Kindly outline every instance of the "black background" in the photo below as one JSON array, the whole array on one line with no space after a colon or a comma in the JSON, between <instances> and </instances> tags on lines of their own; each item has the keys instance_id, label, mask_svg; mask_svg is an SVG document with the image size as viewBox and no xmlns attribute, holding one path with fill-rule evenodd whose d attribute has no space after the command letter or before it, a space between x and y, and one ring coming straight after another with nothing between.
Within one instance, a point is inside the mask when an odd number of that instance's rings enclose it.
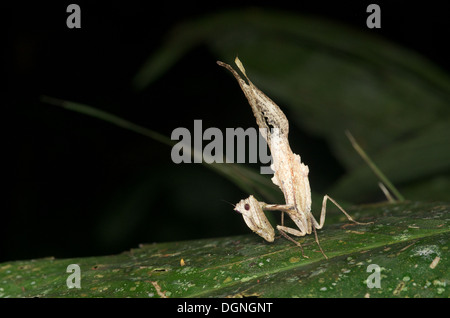
<instances>
[{"instance_id":1,"label":"black background","mask_svg":"<svg viewBox=\"0 0 450 318\"><path fill-rule=\"evenodd\" d=\"M143 92L135 93L130 86L131 80L148 56L162 44L167 33L174 25L205 14L244 7L258 7L295 12L327 18L388 39L419 53L445 70L449 70L448 48L449 20L444 2L374 1L381 6L382 29L367 29L366 24L368 1L276 1L270 3L247 1L245 5L231 2L111 1L77 1L82 13L82 29L67 29L66 24L68 1L42 2L18 2L2 7L3 19L7 21L4 60L7 81L3 102L3 163L4 204L0 221L0 261L50 256L73 257L117 253L144 243L191 239L247 233L245 226L231 211L231 206L221 200L236 202L245 195L231 183L200 165L174 165L170 159L170 148L149 139L98 120L42 103L38 100L42 94L94 106L169 136L176 127L193 128L193 119L202 119L204 127L242 127L255 126L249 109L228 109L235 103L246 104L240 92L226 72L215 64L216 58L204 47L195 47L172 68ZM296 131L309 146L302 155L313 171L314 165L325 167L312 183L319 192L345 172L334 159L325 142L301 131ZM138 202L128 207L118 206L122 202ZM120 200L136 196L136 200Z\"/></svg>"}]
</instances>

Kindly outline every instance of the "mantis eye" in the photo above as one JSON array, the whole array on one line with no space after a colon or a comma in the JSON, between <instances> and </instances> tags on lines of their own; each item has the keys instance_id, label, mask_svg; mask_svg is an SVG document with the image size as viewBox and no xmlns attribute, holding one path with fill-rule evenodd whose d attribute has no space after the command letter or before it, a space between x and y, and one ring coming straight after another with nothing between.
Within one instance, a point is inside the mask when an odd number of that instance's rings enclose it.
<instances>
[{"instance_id":1,"label":"mantis eye","mask_svg":"<svg viewBox=\"0 0 450 318\"><path fill-rule=\"evenodd\" d=\"M249 211L248 210L250 209L250 205L249 204L245 204L244 206L245 210Z\"/></svg>"}]
</instances>

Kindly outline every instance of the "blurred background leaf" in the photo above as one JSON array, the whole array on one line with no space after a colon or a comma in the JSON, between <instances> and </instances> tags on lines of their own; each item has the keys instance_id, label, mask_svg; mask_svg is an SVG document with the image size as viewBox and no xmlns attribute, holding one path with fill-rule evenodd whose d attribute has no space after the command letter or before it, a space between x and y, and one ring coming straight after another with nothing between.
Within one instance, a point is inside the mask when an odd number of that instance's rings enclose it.
<instances>
[{"instance_id":1,"label":"blurred background leaf","mask_svg":"<svg viewBox=\"0 0 450 318\"><path fill-rule=\"evenodd\" d=\"M214 162L210 163L203 162L203 153L199 151L190 145L185 146L191 150L191 162L194 162L194 158L198 158L201 163L206 167L228 179L244 191L257 197L264 197L272 202L278 202L282 199L282 195L278 188L272 183L270 179L265 177L259 173L241 164L233 163L218 163ZM43 102L62 107L66 109L93 117L145 136L168 146L172 147L179 142L160 134L152 130L138 125L119 117L109 113L84 104L61 100L43 95L41 99Z\"/></svg>"},{"instance_id":2,"label":"blurred background leaf","mask_svg":"<svg viewBox=\"0 0 450 318\"><path fill-rule=\"evenodd\" d=\"M172 30L163 46L147 60L134 79L134 87L142 89L175 64L177 60L195 46L206 45L218 58L230 63L237 54L243 62L252 81L287 111L291 125L298 125L312 134L325 138L336 156L348 171L336 185L329 190L334 196L354 202L363 202L374 197L379 190L375 177L352 149L343 132L349 130L379 167L395 183L407 191L409 183L424 181L423 189L418 192L418 184L414 186L414 199L448 199L450 191L448 185L450 166L450 78L430 62L414 53L382 39L333 23L296 14L251 9L214 15L182 24ZM442 190L430 189L427 182L439 177ZM295 139L296 135L291 134L290 139Z\"/></svg>"}]
</instances>

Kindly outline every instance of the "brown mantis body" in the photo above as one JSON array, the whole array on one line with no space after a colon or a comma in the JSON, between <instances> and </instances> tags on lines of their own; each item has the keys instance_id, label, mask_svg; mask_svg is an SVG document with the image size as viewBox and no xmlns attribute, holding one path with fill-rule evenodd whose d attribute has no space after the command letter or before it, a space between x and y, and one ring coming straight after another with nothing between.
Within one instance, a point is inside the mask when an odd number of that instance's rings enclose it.
<instances>
[{"instance_id":1,"label":"brown mantis body","mask_svg":"<svg viewBox=\"0 0 450 318\"><path fill-rule=\"evenodd\" d=\"M276 227L282 235L301 247L300 243L293 240L288 234L300 237L310 234L314 231L317 243L322 254L327 258L320 246L316 231L324 226L327 200L332 201L346 216L351 221L358 224L368 224L357 222L335 201L327 195L324 195L319 223L311 213L311 191L308 177L309 171L308 166L302 163L299 155L293 153L290 147L288 139L289 125L287 118L277 105L250 81L240 60L236 58L235 63L246 78L247 82L228 64L218 61L217 63L230 71L237 80L251 107L261 132L269 146L273 161L271 168L274 172L272 182L280 188L285 197L285 204L269 204L258 201L252 196L239 202L234 209L242 214L247 225L256 233L271 243L274 238L274 231L262 210L279 211L288 214L297 227L297 229L284 226L284 221L282 213L282 224Z\"/></svg>"}]
</instances>

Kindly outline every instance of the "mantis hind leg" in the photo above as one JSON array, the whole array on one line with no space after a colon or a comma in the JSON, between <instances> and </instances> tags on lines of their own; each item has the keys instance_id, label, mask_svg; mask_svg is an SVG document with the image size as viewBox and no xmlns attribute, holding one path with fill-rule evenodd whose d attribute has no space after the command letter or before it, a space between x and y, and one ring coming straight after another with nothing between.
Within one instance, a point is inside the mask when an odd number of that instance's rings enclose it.
<instances>
[{"instance_id":1,"label":"mantis hind leg","mask_svg":"<svg viewBox=\"0 0 450 318\"><path fill-rule=\"evenodd\" d=\"M314 231L315 237L315 239L317 244L321 252L327 260L328 258L323 251L320 245L317 233L317 229L321 229L323 226L325 221L326 211L326 206L327 200L330 200L333 204L337 206L342 213L346 216L348 220L357 224L364 225L370 224L374 222L372 222L364 223L356 221L333 199L327 195L325 195L323 199L322 208L320 218L320 223L317 222L317 221L311 213L312 227Z\"/></svg>"},{"instance_id":2,"label":"mantis hind leg","mask_svg":"<svg viewBox=\"0 0 450 318\"><path fill-rule=\"evenodd\" d=\"M348 220L357 224L363 225L372 224L373 222L362 223L362 222L355 221L338 203L333 199L327 195L325 195L323 199L322 207L320 217L320 223L316 221L316 219L311 214L311 218L313 223L313 227L316 229L321 229L323 226L325 221L326 211L326 206L327 200L330 200L335 206L339 208L340 211L346 216Z\"/></svg>"}]
</instances>

